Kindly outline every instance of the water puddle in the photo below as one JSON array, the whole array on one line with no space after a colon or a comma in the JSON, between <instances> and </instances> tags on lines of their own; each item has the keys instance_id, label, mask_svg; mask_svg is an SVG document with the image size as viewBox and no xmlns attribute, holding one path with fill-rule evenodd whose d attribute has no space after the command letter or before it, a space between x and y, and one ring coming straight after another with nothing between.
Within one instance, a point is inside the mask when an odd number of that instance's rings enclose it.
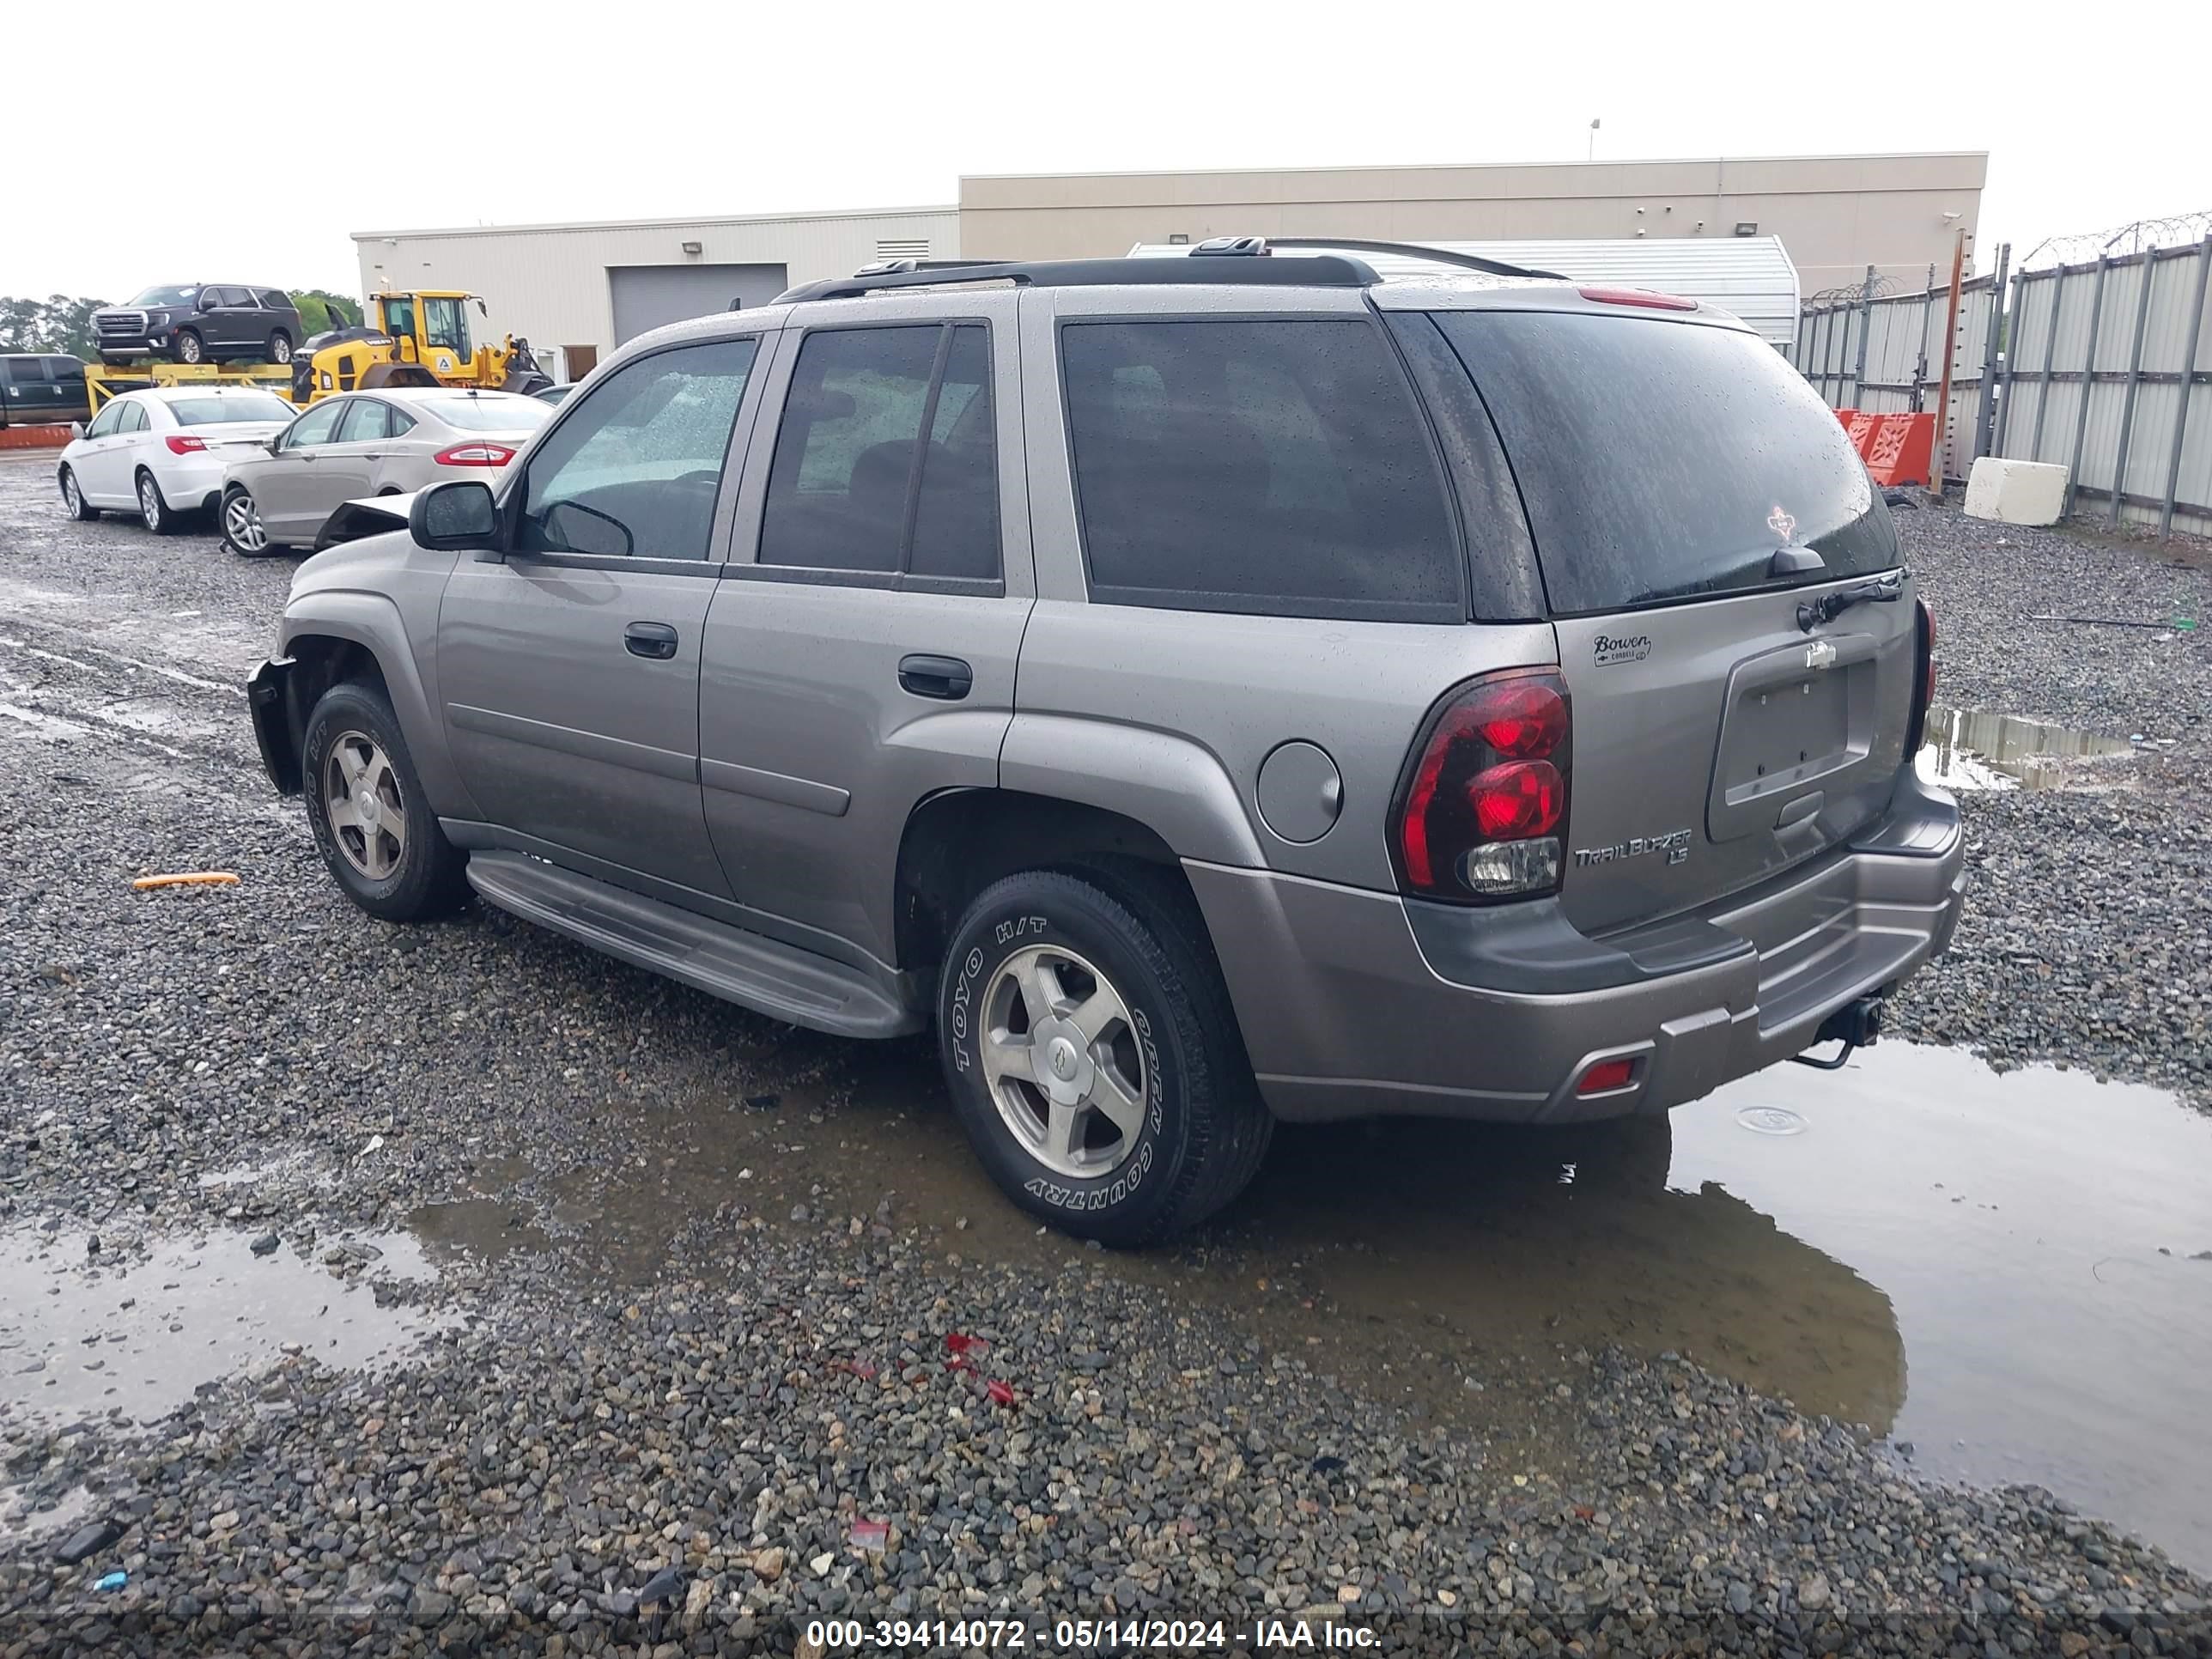
<instances>
[{"instance_id":1,"label":"water puddle","mask_svg":"<svg viewBox=\"0 0 2212 1659\"><path fill-rule=\"evenodd\" d=\"M87 1234L18 1230L0 1235L0 1424L59 1426L88 1419L150 1422L191 1399L196 1389L242 1370L306 1357L335 1367L363 1367L395 1357L443 1320L392 1287L434 1276L418 1243L409 1235L319 1241L305 1260L288 1244L256 1256L249 1232L222 1232L198 1240L159 1242L148 1257L111 1264L89 1253Z\"/></svg>"},{"instance_id":2,"label":"water puddle","mask_svg":"<svg viewBox=\"0 0 2212 1659\"><path fill-rule=\"evenodd\" d=\"M1115 1273L1169 1297L1209 1306L1267 1341L1427 1415L1575 1457L1577 1421L1535 1416L1580 1349L1678 1350L1763 1390L1911 1444L1914 1467L1947 1478L2042 1483L2202 1567L2212 1566L2212 1440L2199 1420L2212 1362L2212 1123L2162 1093L2045 1067L1997 1074L1963 1051L1885 1042L1833 1075L1782 1066L1663 1118L1548 1130L1418 1121L1285 1127L1251 1191L1220 1221L1173 1251L1100 1255L1038 1230L988 1186L949 1113L924 1048L817 1042L830 1064L773 1097L701 1091L680 1105L627 1108L628 1158L562 1172L487 1156L472 1194L413 1218L426 1237L487 1257L545 1246L613 1282L694 1270L700 1243L763 1225L870 1241L918 1229L927 1249L975 1264Z\"/></svg>"},{"instance_id":3,"label":"water puddle","mask_svg":"<svg viewBox=\"0 0 2212 1659\"><path fill-rule=\"evenodd\" d=\"M2069 762L2090 760L2136 752L2137 741L2063 727L1995 711L1934 708L1929 711L1925 743L1917 759L1917 772L1925 781L1945 788L1972 790L2047 789L2064 787L2069 779Z\"/></svg>"},{"instance_id":4,"label":"water puddle","mask_svg":"<svg viewBox=\"0 0 2212 1659\"><path fill-rule=\"evenodd\" d=\"M1903 1401L1884 1426L1923 1472L1980 1482L2033 1481L2152 1539L2199 1570L2212 1568L2212 1439L2203 1419L2212 1370L2212 1122L2160 1091L2040 1066L1998 1075L1960 1051L1884 1043L1833 1076L1787 1067L1743 1081L1676 1115L1671 1188L1726 1194L1774 1217L1778 1228L1881 1288L1901 1350ZM1808 1126L1802 1138L1778 1139L1743 1133L1726 1109L1788 1099Z\"/></svg>"}]
</instances>

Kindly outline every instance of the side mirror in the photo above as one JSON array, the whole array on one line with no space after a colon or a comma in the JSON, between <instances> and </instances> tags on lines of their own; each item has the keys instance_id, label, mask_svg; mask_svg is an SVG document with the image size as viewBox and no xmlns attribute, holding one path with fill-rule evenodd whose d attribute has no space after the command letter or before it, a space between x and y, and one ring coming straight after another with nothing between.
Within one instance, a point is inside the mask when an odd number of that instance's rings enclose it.
<instances>
[{"instance_id":1,"label":"side mirror","mask_svg":"<svg viewBox=\"0 0 2212 1659\"><path fill-rule=\"evenodd\" d=\"M82 422L71 422L69 429L70 437L73 441L81 440L85 436L85 427Z\"/></svg>"},{"instance_id":2,"label":"side mirror","mask_svg":"<svg viewBox=\"0 0 2212 1659\"><path fill-rule=\"evenodd\" d=\"M418 546L434 550L468 550L494 548L499 524L493 494L488 485L471 479L437 483L416 495L410 505L408 522L411 536Z\"/></svg>"}]
</instances>

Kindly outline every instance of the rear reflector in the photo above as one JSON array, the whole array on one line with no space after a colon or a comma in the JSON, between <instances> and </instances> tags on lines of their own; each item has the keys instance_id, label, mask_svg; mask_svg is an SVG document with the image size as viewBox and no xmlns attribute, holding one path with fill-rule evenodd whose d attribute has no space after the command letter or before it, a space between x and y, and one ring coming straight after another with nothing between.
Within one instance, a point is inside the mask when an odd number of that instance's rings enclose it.
<instances>
[{"instance_id":1,"label":"rear reflector","mask_svg":"<svg viewBox=\"0 0 2212 1659\"><path fill-rule=\"evenodd\" d=\"M169 434L165 439L166 446L172 453L181 455L191 453L205 451L205 441L198 436L188 434Z\"/></svg>"},{"instance_id":2,"label":"rear reflector","mask_svg":"<svg viewBox=\"0 0 2212 1659\"><path fill-rule=\"evenodd\" d=\"M1577 1085L1577 1096L1589 1096L1606 1092L1626 1086L1633 1079L1635 1061L1629 1057L1598 1062L1583 1074Z\"/></svg>"},{"instance_id":3,"label":"rear reflector","mask_svg":"<svg viewBox=\"0 0 2212 1659\"><path fill-rule=\"evenodd\" d=\"M514 447L488 442L473 442L447 448L436 453L433 460L439 465L501 467L508 465L517 452Z\"/></svg>"},{"instance_id":4,"label":"rear reflector","mask_svg":"<svg viewBox=\"0 0 2212 1659\"><path fill-rule=\"evenodd\" d=\"M1696 300L1645 289L1603 287L1583 287L1577 291L1586 300L1600 303L1679 311L1695 311L1699 305Z\"/></svg>"}]
</instances>

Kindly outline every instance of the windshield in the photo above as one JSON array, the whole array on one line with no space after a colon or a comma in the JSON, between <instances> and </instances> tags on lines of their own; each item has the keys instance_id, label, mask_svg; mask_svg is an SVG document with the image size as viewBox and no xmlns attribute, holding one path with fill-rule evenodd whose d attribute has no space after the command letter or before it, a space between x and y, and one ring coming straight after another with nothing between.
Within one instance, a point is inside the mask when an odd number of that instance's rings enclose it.
<instances>
[{"instance_id":1,"label":"windshield","mask_svg":"<svg viewBox=\"0 0 2212 1659\"><path fill-rule=\"evenodd\" d=\"M1471 374L1498 428L1523 498L1553 614L1591 613L1765 586L1778 548L1811 547L1826 565L1789 580L1820 582L1892 568L1901 562L1894 524L1835 415L1772 348L1753 335L1725 327L1587 313L1492 310L1431 313Z\"/></svg>"},{"instance_id":2,"label":"windshield","mask_svg":"<svg viewBox=\"0 0 2212 1659\"><path fill-rule=\"evenodd\" d=\"M419 406L431 417L459 429L485 432L532 430L543 425L550 417L553 410L535 398L500 392L421 399Z\"/></svg>"},{"instance_id":3,"label":"windshield","mask_svg":"<svg viewBox=\"0 0 2212 1659\"><path fill-rule=\"evenodd\" d=\"M197 287L159 286L143 290L128 303L134 307L152 307L190 304L200 290Z\"/></svg>"},{"instance_id":4,"label":"windshield","mask_svg":"<svg viewBox=\"0 0 2212 1659\"><path fill-rule=\"evenodd\" d=\"M454 298L432 298L422 299L423 338L428 344L449 349L461 356L468 356L471 350L464 301Z\"/></svg>"},{"instance_id":5,"label":"windshield","mask_svg":"<svg viewBox=\"0 0 2212 1659\"><path fill-rule=\"evenodd\" d=\"M291 419L297 410L276 395L253 392L238 392L215 396L173 399L169 406L179 425L191 427L240 422L281 422Z\"/></svg>"}]
</instances>

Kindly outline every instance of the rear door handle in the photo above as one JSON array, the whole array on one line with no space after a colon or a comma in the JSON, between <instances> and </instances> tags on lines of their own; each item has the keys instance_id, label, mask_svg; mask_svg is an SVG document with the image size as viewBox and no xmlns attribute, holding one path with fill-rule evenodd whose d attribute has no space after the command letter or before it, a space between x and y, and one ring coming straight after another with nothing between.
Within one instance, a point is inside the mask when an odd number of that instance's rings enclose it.
<instances>
[{"instance_id":1,"label":"rear door handle","mask_svg":"<svg viewBox=\"0 0 2212 1659\"><path fill-rule=\"evenodd\" d=\"M634 622L627 626L624 635L625 647L630 653L641 658L663 660L673 659L678 651L678 636L674 628L664 623L647 622Z\"/></svg>"},{"instance_id":2,"label":"rear door handle","mask_svg":"<svg viewBox=\"0 0 2212 1659\"><path fill-rule=\"evenodd\" d=\"M898 674L900 686L912 695L939 700L957 701L969 695L975 678L969 663L957 658L929 654L908 654L900 660Z\"/></svg>"}]
</instances>

